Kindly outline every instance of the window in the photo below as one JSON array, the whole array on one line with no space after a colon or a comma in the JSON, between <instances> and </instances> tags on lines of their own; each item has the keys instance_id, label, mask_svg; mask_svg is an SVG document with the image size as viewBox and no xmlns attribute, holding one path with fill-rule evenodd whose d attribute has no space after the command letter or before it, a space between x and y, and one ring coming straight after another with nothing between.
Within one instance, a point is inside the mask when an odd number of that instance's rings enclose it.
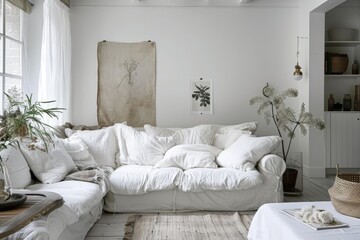
<instances>
[{"instance_id":1,"label":"window","mask_svg":"<svg viewBox=\"0 0 360 240\"><path fill-rule=\"evenodd\" d=\"M1 96L1 112L2 114L4 100L4 96L3 92L7 92L11 88L15 86L19 89L23 88L22 87L23 71L22 72L23 60L22 52L23 50L22 23L22 19L24 12L10 2L6 0L0 0L0 69L0 74L1 82L0 86Z\"/></svg>"}]
</instances>

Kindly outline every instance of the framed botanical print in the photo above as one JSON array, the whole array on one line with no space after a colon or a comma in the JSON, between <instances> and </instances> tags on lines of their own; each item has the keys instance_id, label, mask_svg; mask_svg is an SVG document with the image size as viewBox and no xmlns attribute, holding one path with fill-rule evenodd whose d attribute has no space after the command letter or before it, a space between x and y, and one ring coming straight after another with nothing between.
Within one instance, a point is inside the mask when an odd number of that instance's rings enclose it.
<instances>
[{"instance_id":1,"label":"framed botanical print","mask_svg":"<svg viewBox=\"0 0 360 240\"><path fill-rule=\"evenodd\" d=\"M213 114L213 82L211 79L207 79L199 78L201 79L193 80L191 81L191 85L190 89L191 93L191 113L194 114Z\"/></svg>"}]
</instances>

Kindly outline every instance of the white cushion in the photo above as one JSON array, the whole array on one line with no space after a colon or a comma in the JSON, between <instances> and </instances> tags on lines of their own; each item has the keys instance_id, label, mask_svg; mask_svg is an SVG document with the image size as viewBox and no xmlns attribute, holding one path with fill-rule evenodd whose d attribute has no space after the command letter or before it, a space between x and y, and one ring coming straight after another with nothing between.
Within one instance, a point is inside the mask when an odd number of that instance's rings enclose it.
<instances>
[{"instance_id":1,"label":"white cushion","mask_svg":"<svg viewBox=\"0 0 360 240\"><path fill-rule=\"evenodd\" d=\"M72 158L72 159L77 167L81 170L85 168L91 167L95 167L97 164L94 159L94 158L90 153L87 146L86 145L80 138L75 136L75 137L63 139L59 139L59 140L63 145L63 146L67 152Z\"/></svg>"},{"instance_id":2,"label":"white cushion","mask_svg":"<svg viewBox=\"0 0 360 240\"><path fill-rule=\"evenodd\" d=\"M150 135L142 131L138 131L135 129L124 124L116 124L116 135L118 139L120 154L120 164L129 164L146 165L153 166L163 158L167 150L175 145L175 138L171 136L172 137L159 137L152 135Z\"/></svg>"},{"instance_id":3,"label":"white cushion","mask_svg":"<svg viewBox=\"0 0 360 240\"><path fill-rule=\"evenodd\" d=\"M263 181L262 175L256 170L245 172L237 169L229 168L220 168L216 169L206 168L194 168L196 169L185 170L179 188L185 192L200 192L208 190L220 191L229 190L237 190L248 189L255 186L260 185Z\"/></svg>"},{"instance_id":4,"label":"white cushion","mask_svg":"<svg viewBox=\"0 0 360 240\"><path fill-rule=\"evenodd\" d=\"M153 191L167 190L172 189L179 185L179 182L183 173L179 168L154 168L151 166L127 165L123 165L118 168L111 174L110 179L110 188L111 192L115 194L128 195L135 195L142 194Z\"/></svg>"},{"instance_id":5,"label":"white cushion","mask_svg":"<svg viewBox=\"0 0 360 240\"><path fill-rule=\"evenodd\" d=\"M249 131L253 133L257 130L258 126L258 123L256 122L247 122L243 123L235 125L227 125L229 126L221 125L215 125L217 128L216 133L219 134L227 134L232 131L237 130L245 131Z\"/></svg>"},{"instance_id":6,"label":"white cushion","mask_svg":"<svg viewBox=\"0 0 360 240\"><path fill-rule=\"evenodd\" d=\"M94 183L82 181L62 181L57 183L51 184L36 184L28 186L27 189L35 191L45 191L54 192L62 196L64 201L64 204L74 210L77 216L81 216L90 212L92 208L100 203L105 194L101 189L98 183Z\"/></svg>"},{"instance_id":7,"label":"white cushion","mask_svg":"<svg viewBox=\"0 0 360 240\"><path fill-rule=\"evenodd\" d=\"M184 144L203 144L212 145L215 133L216 127L209 125L202 125L196 126L192 128L177 129L177 130L162 128L156 127L146 124L144 126L145 132L150 135L166 137L171 136L175 136L177 145Z\"/></svg>"},{"instance_id":8,"label":"white cushion","mask_svg":"<svg viewBox=\"0 0 360 240\"><path fill-rule=\"evenodd\" d=\"M176 130L169 128L164 128L152 126L148 124L145 124L144 127L144 129L147 134L162 137L167 137L172 136L174 135Z\"/></svg>"},{"instance_id":9,"label":"white cushion","mask_svg":"<svg viewBox=\"0 0 360 240\"><path fill-rule=\"evenodd\" d=\"M30 169L26 161L18 148L12 147L8 147L8 148L1 151L0 154L3 160L6 161L10 177L10 180L13 188L17 189L21 189L25 187L30 184L31 184L31 176ZM3 179L3 174L1 170L0 173L0 178Z\"/></svg>"},{"instance_id":10,"label":"white cushion","mask_svg":"<svg viewBox=\"0 0 360 240\"><path fill-rule=\"evenodd\" d=\"M241 135L249 135L253 134L249 131L235 130L231 130L233 131L230 131L226 134L215 134L215 136L213 144L216 147L221 149L225 149L232 145Z\"/></svg>"},{"instance_id":11,"label":"white cushion","mask_svg":"<svg viewBox=\"0 0 360 240\"><path fill-rule=\"evenodd\" d=\"M74 163L70 155L66 151L60 143L56 142L55 145L51 144L48 145L48 152L45 152L38 149L30 150L25 143L21 143L21 150L30 168L39 181L43 183L55 183L60 181L64 179L66 175L76 170Z\"/></svg>"},{"instance_id":12,"label":"white cushion","mask_svg":"<svg viewBox=\"0 0 360 240\"><path fill-rule=\"evenodd\" d=\"M115 133L114 131L115 127L114 126L96 130L90 130L78 131L69 137L73 139L77 137L81 139L87 146L89 151L94 158L97 164L107 166L114 168L116 167L115 160L118 149Z\"/></svg>"},{"instance_id":13,"label":"white cushion","mask_svg":"<svg viewBox=\"0 0 360 240\"><path fill-rule=\"evenodd\" d=\"M154 166L154 167L158 168L163 167L178 167L182 169L201 168L217 168L217 164L215 162L216 157L218 156L221 151L222 150L209 145L197 144L186 144L184 145L178 145L169 149L166 153L163 159Z\"/></svg>"},{"instance_id":14,"label":"white cushion","mask_svg":"<svg viewBox=\"0 0 360 240\"><path fill-rule=\"evenodd\" d=\"M272 136L258 137L247 135L242 135L228 148L218 155L217 164L223 167L230 167L244 170L249 164L254 167L259 160L265 155L271 152L279 146L281 139L279 136ZM245 170L250 170L249 168Z\"/></svg>"}]
</instances>

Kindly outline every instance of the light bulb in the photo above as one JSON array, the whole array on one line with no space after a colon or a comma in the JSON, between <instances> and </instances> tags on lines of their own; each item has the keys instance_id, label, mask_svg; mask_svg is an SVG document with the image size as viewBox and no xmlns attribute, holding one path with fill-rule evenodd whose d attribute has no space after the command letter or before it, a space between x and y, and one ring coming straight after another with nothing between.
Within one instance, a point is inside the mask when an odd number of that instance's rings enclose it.
<instances>
[{"instance_id":1,"label":"light bulb","mask_svg":"<svg viewBox=\"0 0 360 240\"><path fill-rule=\"evenodd\" d=\"M297 64L296 66L295 64L295 70L293 74L293 76L294 80L298 81L301 80L303 75L301 71L301 67Z\"/></svg>"}]
</instances>

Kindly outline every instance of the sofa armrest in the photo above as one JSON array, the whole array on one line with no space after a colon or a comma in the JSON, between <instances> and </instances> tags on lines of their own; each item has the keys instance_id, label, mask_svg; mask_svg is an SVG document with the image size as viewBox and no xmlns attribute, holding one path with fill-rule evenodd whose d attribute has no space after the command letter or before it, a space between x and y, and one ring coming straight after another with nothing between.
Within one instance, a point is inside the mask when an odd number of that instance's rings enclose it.
<instances>
[{"instance_id":1,"label":"sofa armrest","mask_svg":"<svg viewBox=\"0 0 360 240\"><path fill-rule=\"evenodd\" d=\"M266 176L267 175L272 175L278 177L276 178L280 178L284 172L286 168L286 164L284 160L280 157L278 155L272 154L268 154L261 158L257 165L258 167L259 172Z\"/></svg>"},{"instance_id":2,"label":"sofa armrest","mask_svg":"<svg viewBox=\"0 0 360 240\"><path fill-rule=\"evenodd\" d=\"M264 181L268 181L271 182L274 188L274 191L277 192L276 202L282 202L284 199L283 193L282 176L286 168L286 164L284 160L280 157L274 154L268 154L261 158L257 165L259 172L263 175L266 180Z\"/></svg>"}]
</instances>

